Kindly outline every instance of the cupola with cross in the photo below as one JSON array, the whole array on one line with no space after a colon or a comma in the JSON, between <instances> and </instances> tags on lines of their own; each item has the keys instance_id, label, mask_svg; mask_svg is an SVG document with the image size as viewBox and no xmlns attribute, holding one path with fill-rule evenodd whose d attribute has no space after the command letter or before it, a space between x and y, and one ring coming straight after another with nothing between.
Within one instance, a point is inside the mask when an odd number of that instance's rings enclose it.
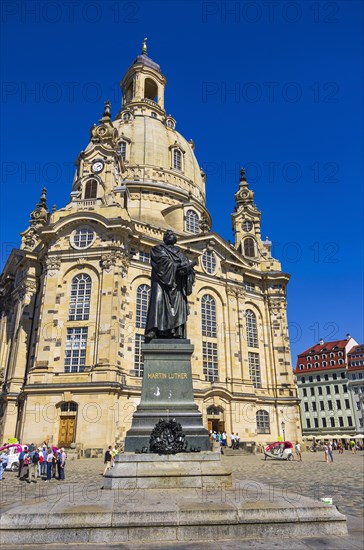
<instances>
[{"instance_id":1,"label":"cupola with cross","mask_svg":"<svg viewBox=\"0 0 364 550\"><path fill-rule=\"evenodd\" d=\"M165 76L161 72L160 66L149 57L147 53L147 38L144 38L142 50L128 70L121 82L121 86L123 98L122 109L133 107L134 113L139 111L143 112L152 108L153 110L157 109L160 113L164 113L164 92L167 81ZM119 113L118 118L123 113Z\"/></svg>"}]
</instances>

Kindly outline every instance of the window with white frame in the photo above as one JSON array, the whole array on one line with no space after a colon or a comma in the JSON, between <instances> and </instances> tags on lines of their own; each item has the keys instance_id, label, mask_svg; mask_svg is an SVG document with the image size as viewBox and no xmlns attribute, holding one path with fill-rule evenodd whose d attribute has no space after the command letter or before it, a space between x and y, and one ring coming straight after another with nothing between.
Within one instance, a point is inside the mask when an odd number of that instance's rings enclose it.
<instances>
[{"instance_id":1,"label":"window with white frame","mask_svg":"<svg viewBox=\"0 0 364 550\"><path fill-rule=\"evenodd\" d=\"M185 230L192 233L196 234L200 232L199 221L199 216L194 210L190 209L186 211L185 222Z\"/></svg>"},{"instance_id":2,"label":"window with white frame","mask_svg":"<svg viewBox=\"0 0 364 550\"><path fill-rule=\"evenodd\" d=\"M126 157L127 145L126 141L121 141L119 144L119 154L123 161L126 161Z\"/></svg>"},{"instance_id":3,"label":"window with white frame","mask_svg":"<svg viewBox=\"0 0 364 550\"><path fill-rule=\"evenodd\" d=\"M75 248L83 249L84 248L88 248L93 242L95 238L95 232L90 228L85 227L77 229L72 235L71 242Z\"/></svg>"},{"instance_id":4,"label":"window with white frame","mask_svg":"<svg viewBox=\"0 0 364 550\"><path fill-rule=\"evenodd\" d=\"M269 414L267 411L263 410L258 410L256 413L256 419L257 433L269 434L270 432L270 423Z\"/></svg>"},{"instance_id":5,"label":"window with white frame","mask_svg":"<svg viewBox=\"0 0 364 550\"><path fill-rule=\"evenodd\" d=\"M250 292L254 292L255 288L255 283L249 281L245 281L244 284L246 291Z\"/></svg>"},{"instance_id":6,"label":"window with white frame","mask_svg":"<svg viewBox=\"0 0 364 550\"><path fill-rule=\"evenodd\" d=\"M217 343L213 342L205 341L202 342L203 360L203 373L205 377L206 381L214 382L218 380L218 364L217 347Z\"/></svg>"},{"instance_id":7,"label":"window with white frame","mask_svg":"<svg viewBox=\"0 0 364 550\"><path fill-rule=\"evenodd\" d=\"M138 286L137 290L136 309L136 328L144 329L145 327L148 307L149 303L150 293L150 288L147 284L143 284Z\"/></svg>"},{"instance_id":8,"label":"window with white frame","mask_svg":"<svg viewBox=\"0 0 364 550\"><path fill-rule=\"evenodd\" d=\"M65 372L73 373L78 372L83 372L86 362L86 354L88 330L88 327L78 327L74 328L67 328L67 332L64 364Z\"/></svg>"},{"instance_id":9,"label":"window with white frame","mask_svg":"<svg viewBox=\"0 0 364 550\"><path fill-rule=\"evenodd\" d=\"M72 280L69 313L69 320L74 321L85 320L89 320L91 289L92 284L91 282L91 278L88 274L83 273L76 275Z\"/></svg>"},{"instance_id":10,"label":"window with white frame","mask_svg":"<svg viewBox=\"0 0 364 550\"><path fill-rule=\"evenodd\" d=\"M150 263L151 261L150 253L145 251L139 251L139 260L144 263Z\"/></svg>"},{"instance_id":11,"label":"window with white frame","mask_svg":"<svg viewBox=\"0 0 364 550\"><path fill-rule=\"evenodd\" d=\"M213 251L207 250L206 249L203 253L202 258L202 264L204 269L207 273L212 274L215 272L216 266L216 257Z\"/></svg>"},{"instance_id":12,"label":"window with white frame","mask_svg":"<svg viewBox=\"0 0 364 550\"><path fill-rule=\"evenodd\" d=\"M177 170L182 171L182 155L181 151L177 148L173 148L172 153L172 159L173 165L172 163L173 168Z\"/></svg>"},{"instance_id":13,"label":"window with white frame","mask_svg":"<svg viewBox=\"0 0 364 550\"><path fill-rule=\"evenodd\" d=\"M256 317L255 313L251 310L247 310L246 313L246 328L247 346L257 348L258 346L258 334Z\"/></svg>"},{"instance_id":14,"label":"window with white frame","mask_svg":"<svg viewBox=\"0 0 364 550\"><path fill-rule=\"evenodd\" d=\"M216 301L211 295L207 294L202 297L201 302L202 331L202 335L208 337L212 338L216 338L217 334L216 309Z\"/></svg>"},{"instance_id":15,"label":"window with white frame","mask_svg":"<svg viewBox=\"0 0 364 550\"><path fill-rule=\"evenodd\" d=\"M261 388L261 379L260 360L259 355L258 353L248 352L248 354L249 374L254 387L257 388Z\"/></svg>"},{"instance_id":16,"label":"window with white frame","mask_svg":"<svg viewBox=\"0 0 364 550\"><path fill-rule=\"evenodd\" d=\"M149 303L151 288L146 284L142 284L138 286L136 294L136 329L134 345L134 368L137 376L143 376L144 368L144 361L142 351L142 344L144 341L144 330L145 328Z\"/></svg>"}]
</instances>

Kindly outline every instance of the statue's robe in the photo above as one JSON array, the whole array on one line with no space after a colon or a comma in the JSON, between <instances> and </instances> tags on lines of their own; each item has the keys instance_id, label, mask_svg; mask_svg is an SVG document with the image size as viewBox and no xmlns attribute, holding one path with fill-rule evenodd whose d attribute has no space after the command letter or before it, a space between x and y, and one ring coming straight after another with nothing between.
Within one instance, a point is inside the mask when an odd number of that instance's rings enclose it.
<instances>
[{"instance_id":1,"label":"statue's robe","mask_svg":"<svg viewBox=\"0 0 364 550\"><path fill-rule=\"evenodd\" d=\"M150 337L153 330L156 337L176 337L185 338L186 334L185 329L188 313L188 309L187 296L191 294L195 276L194 272L187 257L184 254L178 246L162 244L152 248L151 253L152 276L151 279L151 294L147 317L145 332L146 337Z\"/></svg>"}]
</instances>

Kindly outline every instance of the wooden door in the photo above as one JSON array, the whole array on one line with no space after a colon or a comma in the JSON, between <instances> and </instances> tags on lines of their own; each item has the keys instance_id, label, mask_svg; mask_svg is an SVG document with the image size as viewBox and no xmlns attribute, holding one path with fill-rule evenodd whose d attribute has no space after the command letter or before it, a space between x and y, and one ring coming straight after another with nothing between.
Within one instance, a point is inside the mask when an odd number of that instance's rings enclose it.
<instances>
[{"instance_id":1,"label":"wooden door","mask_svg":"<svg viewBox=\"0 0 364 550\"><path fill-rule=\"evenodd\" d=\"M213 424L212 420L208 420L208 428L209 434L212 429L213 431Z\"/></svg>"},{"instance_id":2,"label":"wooden door","mask_svg":"<svg viewBox=\"0 0 364 550\"><path fill-rule=\"evenodd\" d=\"M223 421L218 421L218 430L221 434L222 433L225 431L225 422Z\"/></svg>"},{"instance_id":3,"label":"wooden door","mask_svg":"<svg viewBox=\"0 0 364 550\"><path fill-rule=\"evenodd\" d=\"M70 417L60 417L60 425L58 443L58 447L69 447L74 440L75 430L75 417L74 416Z\"/></svg>"}]
</instances>

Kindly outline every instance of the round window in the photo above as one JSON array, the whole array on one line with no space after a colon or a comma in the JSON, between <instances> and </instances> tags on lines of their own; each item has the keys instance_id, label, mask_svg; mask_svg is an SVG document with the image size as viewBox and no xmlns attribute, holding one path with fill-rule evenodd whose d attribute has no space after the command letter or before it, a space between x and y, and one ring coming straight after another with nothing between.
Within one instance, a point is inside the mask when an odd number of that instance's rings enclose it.
<instances>
[{"instance_id":1,"label":"round window","mask_svg":"<svg viewBox=\"0 0 364 550\"><path fill-rule=\"evenodd\" d=\"M250 220L245 220L243 224L243 230L247 232L251 231L253 227L253 222Z\"/></svg>"},{"instance_id":2,"label":"round window","mask_svg":"<svg viewBox=\"0 0 364 550\"><path fill-rule=\"evenodd\" d=\"M73 247L79 249L83 249L87 248L91 246L95 239L95 232L91 228L83 227L76 230L72 235L70 240Z\"/></svg>"},{"instance_id":3,"label":"round window","mask_svg":"<svg viewBox=\"0 0 364 550\"><path fill-rule=\"evenodd\" d=\"M205 250L202 256L202 264L205 271L210 274L214 273L216 269L216 258L215 253L211 251Z\"/></svg>"}]
</instances>

